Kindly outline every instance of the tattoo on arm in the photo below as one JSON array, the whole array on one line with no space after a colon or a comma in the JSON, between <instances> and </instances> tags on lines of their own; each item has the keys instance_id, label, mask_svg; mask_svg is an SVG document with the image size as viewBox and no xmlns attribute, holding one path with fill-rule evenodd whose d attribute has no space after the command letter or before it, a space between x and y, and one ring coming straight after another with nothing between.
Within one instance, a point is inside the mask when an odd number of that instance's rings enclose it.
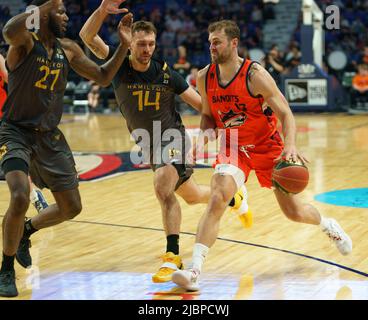
<instances>
[{"instance_id":1,"label":"tattoo on arm","mask_svg":"<svg viewBox=\"0 0 368 320\"><path fill-rule=\"evenodd\" d=\"M256 72L260 70L259 67L260 66L256 63L253 63L250 68L248 72L248 78L250 82L252 79L252 78Z\"/></svg>"}]
</instances>

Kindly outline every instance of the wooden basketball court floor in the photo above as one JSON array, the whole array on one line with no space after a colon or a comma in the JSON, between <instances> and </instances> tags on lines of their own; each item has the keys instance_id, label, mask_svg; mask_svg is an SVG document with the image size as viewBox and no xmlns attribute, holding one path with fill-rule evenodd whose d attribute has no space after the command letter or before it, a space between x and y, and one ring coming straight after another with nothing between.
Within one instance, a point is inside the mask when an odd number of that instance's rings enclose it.
<instances>
[{"instance_id":1,"label":"wooden basketball court floor","mask_svg":"<svg viewBox=\"0 0 368 320\"><path fill-rule=\"evenodd\" d=\"M255 175L251 174L247 186L249 194L249 203L254 213L254 226L250 229L243 229L236 217L227 212L222 221L218 240L210 251L204 267L200 293L188 293L176 287L173 283L155 284L151 282L151 276L161 264L159 257L165 251L165 241L159 205L154 195L151 170L126 172L101 180L81 183L80 188L84 209L76 219L48 229L41 230L32 237L33 246L31 250L35 266L26 270L16 264L19 299L176 299L225 299L368 299L368 188L368 153L368 117L363 115L327 114L297 115L299 149L310 159L310 183L301 196L304 201L313 203L326 216L335 218L350 235L353 241L353 253L343 257L318 227L291 222L281 212L271 191L260 188ZM103 152L111 154L131 150L132 146L123 118L119 115L92 115L88 116L65 116L61 127L73 151L93 153ZM181 254L186 264L190 261L198 221L206 205L189 206L180 199L182 210ZM331 191L350 189L364 191L346 205L335 205L316 201L314 196ZM213 169L195 169L194 177L200 184L209 184ZM8 205L9 196L6 184L0 183L0 210L2 217ZM190 126L199 126L199 116L187 116L183 121ZM37 212L31 207L27 215L32 217ZM45 190L48 201L52 202L52 195ZM337 200L344 202L344 195Z\"/></svg>"}]
</instances>

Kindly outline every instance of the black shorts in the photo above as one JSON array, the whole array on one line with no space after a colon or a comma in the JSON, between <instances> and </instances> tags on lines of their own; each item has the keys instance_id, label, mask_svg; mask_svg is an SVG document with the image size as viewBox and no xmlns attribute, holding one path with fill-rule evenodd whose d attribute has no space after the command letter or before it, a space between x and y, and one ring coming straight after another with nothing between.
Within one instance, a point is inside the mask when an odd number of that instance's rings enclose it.
<instances>
[{"instance_id":1,"label":"black shorts","mask_svg":"<svg viewBox=\"0 0 368 320\"><path fill-rule=\"evenodd\" d=\"M73 156L69 146L62 132L57 127L53 130L43 132L35 129L20 127L3 121L0 126L0 150L3 150L0 154L0 166L8 160L16 158L21 159L27 163L29 168L29 173L34 184L41 189L46 187L54 192L58 192L70 190L77 188L79 184L78 177Z\"/></svg>"},{"instance_id":2,"label":"black shorts","mask_svg":"<svg viewBox=\"0 0 368 320\"><path fill-rule=\"evenodd\" d=\"M162 141L164 140L158 141L155 146L152 142L149 148L149 151L142 146L142 150L143 154L148 155L149 153L149 160L152 170L155 171L159 168L169 164L173 165L178 173L179 179L176 185L175 190L177 190L184 182L188 180L193 173L193 169L191 165L187 163L187 153L190 149L191 144L190 139L186 133L184 126L179 126L171 129L178 129L177 133L180 132L180 136L174 137L169 141Z\"/></svg>"}]
</instances>

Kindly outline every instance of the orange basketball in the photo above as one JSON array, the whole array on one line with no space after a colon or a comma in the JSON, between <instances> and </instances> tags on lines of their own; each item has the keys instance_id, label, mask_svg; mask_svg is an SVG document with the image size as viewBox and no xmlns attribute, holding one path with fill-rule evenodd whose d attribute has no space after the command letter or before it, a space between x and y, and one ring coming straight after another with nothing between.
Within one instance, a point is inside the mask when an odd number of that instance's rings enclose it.
<instances>
[{"instance_id":1,"label":"orange basketball","mask_svg":"<svg viewBox=\"0 0 368 320\"><path fill-rule=\"evenodd\" d=\"M300 163L289 162L284 160L282 160L275 166L272 175L272 182L275 187L282 191L286 193L296 194L301 192L305 189L308 184L309 179L309 175L308 168L304 164Z\"/></svg>"}]
</instances>

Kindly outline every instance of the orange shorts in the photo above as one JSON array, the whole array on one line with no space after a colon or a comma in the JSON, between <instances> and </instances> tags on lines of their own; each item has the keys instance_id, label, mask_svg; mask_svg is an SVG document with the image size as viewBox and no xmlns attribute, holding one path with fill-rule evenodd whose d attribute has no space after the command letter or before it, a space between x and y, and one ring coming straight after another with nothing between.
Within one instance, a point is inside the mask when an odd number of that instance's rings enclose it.
<instances>
[{"instance_id":1,"label":"orange shorts","mask_svg":"<svg viewBox=\"0 0 368 320\"><path fill-rule=\"evenodd\" d=\"M239 146L237 156L235 150L232 150L234 155L231 155L230 147L226 149L227 158L222 151L217 157L215 165L220 164L231 164L241 169L244 173L246 182L251 171L254 170L261 187L272 188L272 183L271 178L273 169L276 163L273 161L279 157L284 147L283 142L279 134L275 134L273 137L261 145L256 146L252 145L243 146Z\"/></svg>"}]
</instances>

